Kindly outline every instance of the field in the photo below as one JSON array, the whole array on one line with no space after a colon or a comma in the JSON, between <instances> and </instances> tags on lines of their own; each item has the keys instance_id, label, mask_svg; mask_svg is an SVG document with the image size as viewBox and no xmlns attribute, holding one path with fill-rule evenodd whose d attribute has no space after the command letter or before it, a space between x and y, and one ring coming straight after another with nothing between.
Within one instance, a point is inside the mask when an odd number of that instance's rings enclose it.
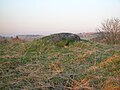
<instances>
[{"instance_id":1,"label":"field","mask_svg":"<svg viewBox=\"0 0 120 90\"><path fill-rule=\"evenodd\" d=\"M38 39L31 42L0 42L0 90L120 90L120 79L119 81L120 73L120 46L118 45L106 45L84 40L79 41L81 42L76 42L72 43L68 46L61 45L64 43L54 44L45 40L39 39Z\"/></svg>"}]
</instances>

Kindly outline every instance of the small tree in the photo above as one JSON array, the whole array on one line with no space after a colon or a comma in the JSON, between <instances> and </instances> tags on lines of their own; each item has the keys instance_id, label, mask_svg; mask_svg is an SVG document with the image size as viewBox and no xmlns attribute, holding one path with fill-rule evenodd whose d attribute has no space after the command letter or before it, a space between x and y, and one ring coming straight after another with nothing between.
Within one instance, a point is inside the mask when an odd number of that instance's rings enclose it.
<instances>
[{"instance_id":1,"label":"small tree","mask_svg":"<svg viewBox=\"0 0 120 90\"><path fill-rule=\"evenodd\" d=\"M101 24L101 25L98 29L98 30L100 33L100 38L104 39L105 43L110 44L116 44L120 42L120 19L116 18L112 19L108 19L106 20L102 23Z\"/></svg>"}]
</instances>

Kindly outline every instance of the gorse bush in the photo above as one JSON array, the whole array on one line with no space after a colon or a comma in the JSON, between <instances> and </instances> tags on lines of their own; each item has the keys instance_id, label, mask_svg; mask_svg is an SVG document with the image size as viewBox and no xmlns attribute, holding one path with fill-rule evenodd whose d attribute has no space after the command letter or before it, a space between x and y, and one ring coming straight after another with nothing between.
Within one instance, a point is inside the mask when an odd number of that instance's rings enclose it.
<instances>
[{"instance_id":1,"label":"gorse bush","mask_svg":"<svg viewBox=\"0 0 120 90\"><path fill-rule=\"evenodd\" d=\"M66 39L58 42L55 42L55 45L59 47L61 47L68 46L74 42L73 40Z\"/></svg>"}]
</instances>

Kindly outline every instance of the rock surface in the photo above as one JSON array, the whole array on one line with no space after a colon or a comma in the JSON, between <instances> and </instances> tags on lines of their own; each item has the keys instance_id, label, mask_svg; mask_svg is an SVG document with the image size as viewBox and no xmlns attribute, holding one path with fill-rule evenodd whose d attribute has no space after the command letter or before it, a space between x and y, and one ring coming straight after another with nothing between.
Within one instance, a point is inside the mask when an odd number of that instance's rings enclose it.
<instances>
[{"instance_id":1,"label":"rock surface","mask_svg":"<svg viewBox=\"0 0 120 90\"><path fill-rule=\"evenodd\" d=\"M76 41L80 41L80 37L78 35L70 33L56 33L58 34L53 34L45 37L43 38L47 38L49 41L54 42L59 42L63 40Z\"/></svg>"}]
</instances>

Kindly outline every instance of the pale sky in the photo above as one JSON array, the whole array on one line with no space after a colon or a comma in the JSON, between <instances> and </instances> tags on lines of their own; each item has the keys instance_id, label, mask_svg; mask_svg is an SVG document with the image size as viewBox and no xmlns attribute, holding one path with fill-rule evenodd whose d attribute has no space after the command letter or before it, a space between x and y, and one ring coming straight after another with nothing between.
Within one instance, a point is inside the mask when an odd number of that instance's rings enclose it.
<instances>
[{"instance_id":1,"label":"pale sky","mask_svg":"<svg viewBox=\"0 0 120 90\"><path fill-rule=\"evenodd\" d=\"M62 32L80 33L83 32L91 32L96 31L96 29L100 24L103 21L107 18L112 18L117 17L115 18L120 18L120 0L0 0L0 35L8 35L27 34L48 34Z\"/></svg>"}]
</instances>

